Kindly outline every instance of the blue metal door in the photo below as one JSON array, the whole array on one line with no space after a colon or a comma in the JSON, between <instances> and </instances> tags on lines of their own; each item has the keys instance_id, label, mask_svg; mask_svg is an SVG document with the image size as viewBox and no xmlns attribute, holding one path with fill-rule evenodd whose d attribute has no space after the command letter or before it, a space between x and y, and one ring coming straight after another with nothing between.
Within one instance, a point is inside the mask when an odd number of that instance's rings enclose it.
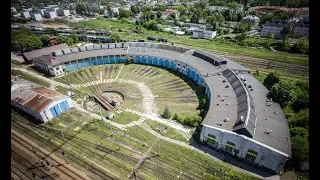
<instances>
[{"instance_id":1,"label":"blue metal door","mask_svg":"<svg viewBox=\"0 0 320 180\"><path fill-rule=\"evenodd\" d=\"M62 112L65 112L66 110L65 106L63 102L59 103L60 108Z\"/></svg>"},{"instance_id":2,"label":"blue metal door","mask_svg":"<svg viewBox=\"0 0 320 180\"><path fill-rule=\"evenodd\" d=\"M52 113L53 118L57 116L57 114L54 108L55 107L51 107L50 109L51 115Z\"/></svg>"},{"instance_id":3,"label":"blue metal door","mask_svg":"<svg viewBox=\"0 0 320 180\"><path fill-rule=\"evenodd\" d=\"M168 68L169 68L169 61L167 60L165 60L165 67Z\"/></svg>"},{"instance_id":4,"label":"blue metal door","mask_svg":"<svg viewBox=\"0 0 320 180\"><path fill-rule=\"evenodd\" d=\"M142 56L142 63L145 64L146 64L146 57L144 56Z\"/></svg>"},{"instance_id":5,"label":"blue metal door","mask_svg":"<svg viewBox=\"0 0 320 180\"><path fill-rule=\"evenodd\" d=\"M152 58L150 57L148 57L148 64L151 65L152 63Z\"/></svg>"},{"instance_id":6,"label":"blue metal door","mask_svg":"<svg viewBox=\"0 0 320 180\"><path fill-rule=\"evenodd\" d=\"M54 110L55 110L57 115L61 114L61 111L58 105L58 104L54 106Z\"/></svg>"},{"instance_id":7,"label":"blue metal door","mask_svg":"<svg viewBox=\"0 0 320 180\"><path fill-rule=\"evenodd\" d=\"M175 68L175 62L171 62L170 65L171 63L171 67L170 67L173 71Z\"/></svg>"},{"instance_id":8,"label":"blue metal door","mask_svg":"<svg viewBox=\"0 0 320 180\"><path fill-rule=\"evenodd\" d=\"M70 108L68 103L66 99L65 101L63 101L66 111L67 110Z\"/></svg>"}]
</instances>

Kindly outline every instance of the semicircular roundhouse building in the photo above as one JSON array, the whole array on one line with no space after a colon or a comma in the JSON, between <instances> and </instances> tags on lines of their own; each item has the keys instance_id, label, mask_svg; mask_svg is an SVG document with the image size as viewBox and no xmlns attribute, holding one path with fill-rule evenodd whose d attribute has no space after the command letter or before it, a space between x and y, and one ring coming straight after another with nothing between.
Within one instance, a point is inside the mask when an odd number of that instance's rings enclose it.
<instances>
[{"instance_id":1,"label":"semicircular roundhouse building","mask_svg":"<svg viewBox=\"0 0 320 180\"><path fill-rule=\"evenodd\" d=\"M125 63L128 57L132 58L134 63L157 66L177 71L187 76L193 80L200 86L205 87L207 97L210 102L209 109L201 125L200 141L205 142L211 147L217 150L229 153L248 163L274 173L279 173L288 159L291 155L291 143L289 129L284 115L279 104L267 99L268 90L257 80L251 75L249 70L238 64L230 60L211 54L201 51L193 50L188 48L163 44L147 43L110 43L108 44L85 46L59 50L50 55L43 56L34 60L35 65L49 72L54 76L62 74L65 72L102 64Z\"/></svg>"}]
</instances>

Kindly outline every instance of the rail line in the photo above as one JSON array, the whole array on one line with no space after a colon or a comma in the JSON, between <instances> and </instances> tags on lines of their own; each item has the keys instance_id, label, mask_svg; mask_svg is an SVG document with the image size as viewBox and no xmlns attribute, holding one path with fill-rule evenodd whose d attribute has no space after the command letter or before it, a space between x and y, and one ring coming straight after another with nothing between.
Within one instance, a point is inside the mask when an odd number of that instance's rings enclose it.
<instances>
[{"instance_id":1,"label":"rail line","mask_svg":"<svg viewBox=\"0 0 320 180\"><path fill-rule=\"evenodd\" d=\"M71 179L80 180L89 180L90 178L68 165L67 165L62 161L55 157L49 155L49 153L44 150L41 148L40 148L33 143L28 140L21 135L19 133L12 129L11 132L11 139L15 142L19 144L29 151L33 153L33 149L37 150L38 155L43 158L50 159L50 161L55 170L57 170L67 176Z\"/></svg>"}]
</instances>

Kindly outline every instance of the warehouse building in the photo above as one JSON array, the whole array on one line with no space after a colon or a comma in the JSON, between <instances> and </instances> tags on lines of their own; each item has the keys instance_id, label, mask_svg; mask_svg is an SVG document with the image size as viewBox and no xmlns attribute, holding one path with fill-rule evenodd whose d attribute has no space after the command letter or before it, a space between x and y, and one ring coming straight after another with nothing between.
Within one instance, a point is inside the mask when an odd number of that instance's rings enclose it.
<instances>
[{"instance_id":1,"label":"warehouse building","mask_svg":"<svg viewBox=\"0 0 320 180\"><path fill-rule=\"evenodd\" d=\"M68 110L72 105L71 98L58 92L52 90L44 87L40 87L32 83L27 83L24 81L18 80L15 78L12 83L15 85L11 87L11 105L21 110L39 120L43 122L47 122L53 118ZM20 83L23 85L18 85Z\"/></svg>"},{"instance_id":2,"label":"warehouse building","mask_svg":"<svg viewBox=\"0 0 320 180\"><path fill-rule=\"evenodd\" d=\"M30 13L30 16L32 20L37 21L42 21L43 19L42 20L42 15L39 13L33 14L35 13Z\"/></svg>"},{"instance_id":3,"label":"warehouse building","mask_svg":"<svg viewBox=\"0 0 320 180\"><path fill-rule=\"evenodd\" d=\"M285 117L281 109L280 105L267 98L268 90L257 80L251 75L249 70L237 63L221 57L201 51L197 51L183 47L162 44L150 43L141 43L112 43L97 45L82 46L69 49L58 50L52 55L40 58L36 62L43 68L55 76L67 72L92 66L105 64L124 63L128 57L132 58L134 63L161 67L179 72L185 75L194 81L200 86L205 87L205 93L210 103L208 111L202 122L201 126L200 141L205 143L211 148L237 157L243 161L254 166L273 173L279 173L285 163L291 156L291 144L289 128Z\"/></svg>"},{"instance_id":4,"label":"warehouse building","mask_svg":"<svg viewBox=\"0 0 320 180\"><path fill-rule=\"evenodd\" d=\"M23 59L28 63L32 62L34 58L36 58L40 57L44 55L52 54L52 52L56 51L54 50L59 50L64 48L68 48L68 45L65 43L57 45L44 48L23 53Z\"/></svg>"}]
</instances>

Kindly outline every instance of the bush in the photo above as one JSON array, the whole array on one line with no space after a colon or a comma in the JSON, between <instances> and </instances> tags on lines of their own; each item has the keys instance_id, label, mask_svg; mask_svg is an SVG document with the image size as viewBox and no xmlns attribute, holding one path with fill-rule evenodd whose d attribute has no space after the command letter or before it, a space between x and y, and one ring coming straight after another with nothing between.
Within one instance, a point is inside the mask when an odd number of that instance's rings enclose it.
<instances>
[{"instance_id":1,"label":"bush","mask_svg":"<svg viewBox=\"0 0 320 180\"><path fill-rule=\"evenodd\" d=\"M237 23L234 28L234 32L237 33L241 33L251 30L251 26L250 25L246 23L240 23L242 22L238 23Z\"/></svg>"},{"instance_id":2,"label":"bush","mask_svg":"<svg viewBox=\"0 0 320 180\"><path fill-rule=\"evenodd\" d=\"M279 103L282 108L284 107L291 106L293 103L297 98L296 87L292 82L288 82L280 81L280 82L273 85L270 90L270 94L274 101Z\"/></svg>"},{"instance_id":3,"label":"bush","mask_svg":"<svg viewBox=\"0 0 320 180\"><path fill-rule=\"evenodd\" d=\"M243 33L239 35L236 35L234 39L239 42L240 41L242 41L246 39L247 37L245 33Z\"/></svg>"},{"instance_id":4,"label":"bush","mask_svg":"<svg viewBox=\"0 0 320 180\"><path fill-rule=\"evenodd\" d=\"M270 72L264 80L264 82L263 83L266 88L270 90L271 87L276 84L280 82L280 80L281 76L279 72L275 71L274 72Z\"/></svg>"},{"instance_id":5,"label":"bush","mask_svg":"<svg viewBox=\"0 0 320 180\"><path fill-rule=\"evenodd\" d=\"M166 106L165 108L162 116L164 117L162 118L169 119L171 117L171 113L168 107Z\"/></svg>"}]
</instances>

